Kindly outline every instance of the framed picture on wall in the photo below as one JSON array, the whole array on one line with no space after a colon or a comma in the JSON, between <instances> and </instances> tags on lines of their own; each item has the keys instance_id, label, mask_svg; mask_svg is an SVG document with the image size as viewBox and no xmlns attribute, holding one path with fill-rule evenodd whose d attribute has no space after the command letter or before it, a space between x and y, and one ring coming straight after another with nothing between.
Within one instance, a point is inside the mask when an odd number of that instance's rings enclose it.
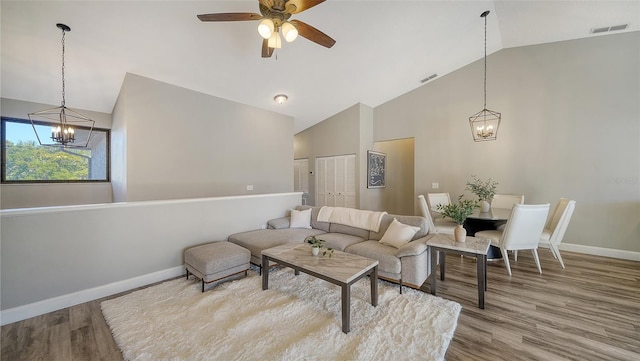
<instances>
[{"instance_id":1,"label":"framed picture on wall","mask_svg":"<svg viewBox=\"0 0 640 361\"><path fill-rule=\"evenodd\" d=\"M378 152L369 150L367 153L367 188L384 188L385 186L386 156L385 153Z\"/></svg>"}]
</instances>

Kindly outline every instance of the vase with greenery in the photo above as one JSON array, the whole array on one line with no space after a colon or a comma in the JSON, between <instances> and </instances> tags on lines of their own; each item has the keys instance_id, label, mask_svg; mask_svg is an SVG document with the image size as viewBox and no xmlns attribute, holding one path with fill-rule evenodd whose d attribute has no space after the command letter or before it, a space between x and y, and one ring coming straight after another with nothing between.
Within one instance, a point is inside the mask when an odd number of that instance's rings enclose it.
<instances>
[{"instance_id":1,"label":"vase with greenery","mask_svg":"<svg viewBox=\"0 0 640 361\"><path fill-rule=\"evenodd\" d=\"M494 197L498 183L494 181L490 178L485 181L481 180L476 175L472 175L473 180L466 183L467 187L465 188L470 191L476 195L481 203L481 212L488 212L490 208L490 200Z\"/></svg>"},{"instance_id":2,"label":"vase with greenery","mask_svg":"<svg viewBox=\"0 0 640 361\"><path fill-rule=\"evenodd\" d=\"M311 244L312 249L312 253L315 257L316 256L322 251L322 256L327 256L332 257L333 253L334 250L330 247L324 248L323 245L325 242L325 240L319 239L315 237L317 236L313 236L308 239L307 238L307 243Z\"/></svg>"},{"instance_id":3,"label":"vase with greenery","mask_svg":"<svg viewBox=\"0 0 640 361\"><path fill-rule=\"evenodd\" d=\"M457 242L464 242L466 238L466 229L462 228L466 219L474 210L478 206L476 201L463 198L463 195L460 195L457 202L453 202L449 204L440 204L435 208L444 216L450 218L459 225L454 229L454 237Z\"/></svg>"}]
</instances>

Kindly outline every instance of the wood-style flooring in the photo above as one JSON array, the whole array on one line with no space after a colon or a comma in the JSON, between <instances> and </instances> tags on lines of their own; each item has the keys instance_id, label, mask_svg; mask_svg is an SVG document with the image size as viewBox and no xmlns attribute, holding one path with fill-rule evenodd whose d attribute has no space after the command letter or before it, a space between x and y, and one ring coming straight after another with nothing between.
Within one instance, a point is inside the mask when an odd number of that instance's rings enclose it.
<instances>
[{"instance_id":1,"label":"wood-style flooring","mask_svg":"<svg viewBox=\"0 0 640 361\"><path fill-rule=\"evenodd\" d=\"M447 256L447 280L438 282L438 296L459 302L463 307L455 334L446 354L446 360L640 360L640 262L629 261L565 252L561 252L567 268L563 270L547 249L539 249L544 274L538 274L530 252L520 252L518 262L511 261L513 276L509 277L501 261L488 264L488 290L485 297L485 310L477 308L476 267L474 260L453 255ZM100 299L26 320L3 326L1 330L1 360L13 361L22 360L123 360L122 356L101 313ZM422 289L428 292L429 286L427 282Z\"/></svg>"}]
</instances>

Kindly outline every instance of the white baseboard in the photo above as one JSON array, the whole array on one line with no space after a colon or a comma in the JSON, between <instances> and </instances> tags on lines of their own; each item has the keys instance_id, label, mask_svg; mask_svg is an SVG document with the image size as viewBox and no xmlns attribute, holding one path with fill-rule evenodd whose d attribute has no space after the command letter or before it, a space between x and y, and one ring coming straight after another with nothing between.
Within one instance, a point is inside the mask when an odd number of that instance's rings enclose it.
<instances>
[{"instance_id":1,"label":"white baseboard","mask_svg":"<svg viewBox=\"0 0 640 361\"><path fill-rule=\"evenodd\" d=\"M184 266L179 266L173 268L93 288L13 308L1 311L0 316L1 325L5 325L79 304L140 287L180 276L184 274ZM640 261L640 252L613 249L573 244L562 243L559 249L573 252L636 261ZM540 243L541 247L548 248L548 243Z\"/></svg>"},{"instance_id":2,"label":"white baseboard","mask_svg":"<svg viewBox=\"0 0 640 361\"><path fill-rule=\"evenodd\" d=\"M567 250L565 251L580 253L613 258L629 260L636 261L640 261L640 252L628 251L624 250L612 249L597 247L565 243L561 243L559 247L560 250ZM540 247L548 248L548 242L541 242Z\"/></svg>"},{"instance_id":3,"label":"white baseboard","mask_svg":"<svg viewBox=\"0 0 640 361\"><path fill-rule=\"evenodd\" d=\"M183 266L179 266L170 269L164 270L101 286L72 293L9 309L0 311L0 324L4 325L23 320L90 301L147 285L184 275L185 270Z\"/></svg>"}]
</instances>

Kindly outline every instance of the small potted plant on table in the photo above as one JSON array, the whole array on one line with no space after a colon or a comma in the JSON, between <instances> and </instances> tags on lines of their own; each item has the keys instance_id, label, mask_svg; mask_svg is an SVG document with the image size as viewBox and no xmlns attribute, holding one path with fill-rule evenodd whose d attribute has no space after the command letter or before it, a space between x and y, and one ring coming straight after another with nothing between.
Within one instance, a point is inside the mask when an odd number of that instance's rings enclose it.
<instances>
[{"instance_id":1,"label":"small potted plant on table","mask_svg":"<svg viewBox=\"0 0 640 361\"><path fill-rule=\"evenodd\" d=\"M312 255L317 256L320 252L321 249L323 251L322 255L325 256L325 255L329 255L329 257L332 257L333 251L332 247L324 248L323 245L325 241L326 240L319 239L315 237L317 236L311 236L307 241L307 243L311 244L312 250Z\"/></svg>"},{"instance_id":2,"label":"small potted plant on table","mask_svg":"<svg viewBox=\"0 0 640 361\"><path fill-rule=\"evenodd\" d=\"M465 242L466 238L466 230L463 225L468 215L472 213L477 206L477 202L469 199L463 199L463 195L459 195L457 203L443 204L439 204L436 208L443 216L451 218L458 226L454 230L454 237L457 242Z\"/></svg>"},{"instance_id":3,"label":"small potted plant on table","mask_svg":"<svg viewBox=\"0 0 640 361\"><path fill-rule=\"evenodd\" d=\"M494 181L490 178L485 181L480 180L476 175L472 175L473 180L467 183L466 189L478 196L480 203L481 212L488 212L490 209L490 202L495 194L498 183Z\"/></svg>"}]
</instances>

